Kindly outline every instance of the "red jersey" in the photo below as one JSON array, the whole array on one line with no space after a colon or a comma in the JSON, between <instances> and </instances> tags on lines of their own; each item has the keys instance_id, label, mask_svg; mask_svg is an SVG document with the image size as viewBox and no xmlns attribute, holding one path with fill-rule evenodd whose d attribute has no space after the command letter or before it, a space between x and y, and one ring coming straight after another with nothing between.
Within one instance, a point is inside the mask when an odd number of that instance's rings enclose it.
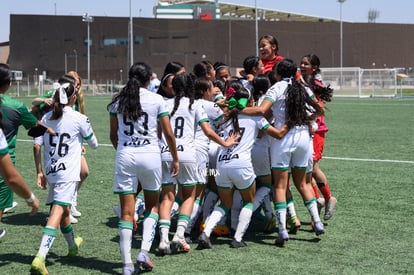
<instances>
[{"instance_id":1,"label":"red jersey","mask_svg":"<svg viewBox=\"0 0 414 275\"><path fill-rule=\"evenodd\" d=\"M278 55L277 55L271 60L266 60L262 59L262 62L264 66L263 71L264 74L268 72L272 71L273 66L278 62L286 58Z\"/></svg>"}]
</instances>

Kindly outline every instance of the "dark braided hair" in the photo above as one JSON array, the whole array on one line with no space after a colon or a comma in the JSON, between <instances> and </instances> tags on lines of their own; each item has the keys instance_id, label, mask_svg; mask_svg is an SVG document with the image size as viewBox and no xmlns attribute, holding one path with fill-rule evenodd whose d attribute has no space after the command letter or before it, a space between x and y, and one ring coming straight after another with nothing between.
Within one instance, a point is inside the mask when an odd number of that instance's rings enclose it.
<instances>
[{"instance_id":1,"label":"dark braided hair","mask_svg":"<svg viewBox=\"0 0 414 275\"><path fill-rule=\"evenodd\" d=\"M257 102L261 96L265 94L270 87L271 85L269 78L265 75L264 74L260 74L254 77L252 85L253 85L253 98L255 102Z\"/></svg>"},{"instance_id":2,"label":"dark braided hair","mask_svg":"<svg viewBox=\"0 0 414 275\"><path fill-rule=\"evenodd\" d=\"M329 83L327 86L323 85L321 81L317 80L312 76L306 76L304 79L305 81L316 96L319 99L321 99L326 102L330 102L332 99L334 90L330 87Z\"/></svg>"},{"instance_id":3,"label":"dark braided hair","mask_svg":"<svg viewBox=\"0 0 414 275\"><path fill-rule=\"evenodd\" d=\"M236 101L242 98L250 99L250 94L249 90L244 87L242 83L238 80L231 80L226 83L226 99L228 100L233 97ZM229 120L232 123L234 130L235 133L240 133L240 129L238 119L238 114L240 113L240 109L236 106L236 107L232 109L227 113L227 117L220 125L227 123ZM234 93L232 95L230 91Z\"/></svg>"},{"instance_id":4,"label":"dark braided hair","mask_svg":"<svg viewBox=\"0 0 414 275\"><path fill-rule=\"evenodd\" d=\"M306 91L304 86L295 79L295 75L297 71L297 66L291 59L286 59L279 62L277 66L277 72L281 77L285 78L289 78L291 82L288 86L286 91L285 112L286 123L289 128L296 126L306 125L309 127L312 120L317 119L315 118L323 113L322 108L312 99Z\"/></svg>"},{"instance_id":5,"label":"dark braided hair","mask_svg":"<svg viewBox=\"0 0 414 275\"><path fill-rule=\"evenodd\" d=\"M190 99L189 108L190 110L194 101L195 96L194 89L194 76L190 74L178 74L176 75L175 75L172 82L172 86L176 94L174 100L174 107L170 115L173 116L178 108L182 97L186 97Z\"/></svg>"},{"instance_id":6,"label":"dark braided hair","mask_svg":"<svg viewBox=\"0 0 414 275\"><path fill-rule=\"evenodd\" d=\"M150 80L152 74L152 70L150 66L143 62L137 62L131 66L128 75L129 78L128 81L119 94L115 95L112 100L107 107L108 110L113 103L118 102L117 112L130 119L136 122L143 113L142 107L140 101L140 88L145 86Z\"/></svg>"}]
</instances>

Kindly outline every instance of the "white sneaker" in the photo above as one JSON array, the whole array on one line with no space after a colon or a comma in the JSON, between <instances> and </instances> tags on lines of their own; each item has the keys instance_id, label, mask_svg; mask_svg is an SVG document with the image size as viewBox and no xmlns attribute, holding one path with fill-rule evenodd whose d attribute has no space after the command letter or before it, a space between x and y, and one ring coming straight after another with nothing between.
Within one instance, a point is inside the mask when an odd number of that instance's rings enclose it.
<instances>
[{"instance_id":1,"label":"white sneaker","mask_svg":"<svg viewBox=\"0 0 414 275\"><path fill-rule=\"evenodd\" d=\"M71 208L71 215L74 217L81 217L81 212L79 212L76 208L76 206L72 205Z\"/></svg>"},{"instance_id":2,"label":"white sneaker","mask_svg":"<svg viewBox=\"0 0 414 275\"><path fill-rule=\"evenodd\" d=\"M78 222L78 221L74 216L73 217L71 213L70 216L70 223L73 224L77 224Z\"/></svg>"},{"instance_id":3,"label":"white sneaker","mask_svg":"<svg viewBox=\"0 0 414 275\"><path fill-rule=\"evenodd\" d=\"M6 208L3 210L3 214L8 213L14 212L13 211L13 210L16 206L17 208L18 202L14 201L13 200L12 206L8 208Z\"/></svg>"}]
</instances>

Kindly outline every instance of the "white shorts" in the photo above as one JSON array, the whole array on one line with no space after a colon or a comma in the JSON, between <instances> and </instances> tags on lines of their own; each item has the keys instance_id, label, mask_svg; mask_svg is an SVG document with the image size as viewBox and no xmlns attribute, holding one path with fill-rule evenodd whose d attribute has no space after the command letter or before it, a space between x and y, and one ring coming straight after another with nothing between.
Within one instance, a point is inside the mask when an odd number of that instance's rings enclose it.
<instances>
[{"instance_id":1,"label":"white shorts","mask_svg":"<svg viewBox=\"0 0 414 275\"><path fill-rule=\"evenodd\" d=\"M150 191L159 191L161 186L161 153L138 153L131 151L123 150L118 152L117 151L114 179L114 193L119 194L128 194L137 192L138 182L140 183L143 190Z\"/></svg>"},{"instance_id":2,"label":"white shorts","mask_svg":"<svg viewBox=\"0 0 414 275\"><path fill-rule=\"evenodd\" d=\"M48 183L49 187L48 195L46 200L46 204L48 205L53 204L65 205L66 206L71 206L73 198L74 195L77 187L78 182L76 181L73 181L69 182Z\"/></svg>"},{"instance_id":3,"label":"white shorts","mask_svg":"<svg viewBox=\"0 0 414 275\"><path fill-rule=\"evenodd\" d=\"M271 174L270 155L270 148L260 143L255 143L252 149L251 153L251 157L254 170L255 174L259 177L260 176L266 176Z\"/></svg>"},{"instance_id":4,"label":"white shorts","mask_svg":"<svg viewBox=\"0 0 414 275\"><path fill-rule=\"evenodd\" d=\"M272 169L283 170L288 170L290 166L293 168L302 169L306 169L308 166L308 161L312 156L311 141L311 137L309 133L308 127L305 126L301 127L295 127L289 130L289 131L284 138L280 140L276 139L272 139L271 152L271 165Z\"/></svg>"},{"instance_id":5,"label":"white shorts","mask_svg":"<svg viewBox=\"0 0 414 275\"><path fill-rule=\"evenodd\" d=\"M243 190L247 189L251 186L254 181L256 177L254 170L252 166L248 167L241 168L237 168L229 167L231 168L223 167L219 167L218 171L218 175L215 176L216 183L218 187L226 189L230 189L234 187L239 190Z\"/></svg>"},{"instance_id":6,"label":"white shorts","mask_svg":"<svg viewBox=\"0 0 414 275\"><path fill-rule=\"evenodd\" d=\"M197 181L197 163L193 162L180 162L180 169L179 173L177 177L171 177L170 169L171 165L171 162L167 161L163 161L162 164L162 185L180 184L186 186L191 186L196 185Z\"/></svg>"},{"instance_id":7,"label":"white shorts","mask_svg":"<svg viewBox=\"0 0 414 275\"><path fill-rule=\"evenodd\" d=\"M220 145L214 142L210 142L208 156L209 154L209 168L211 169L215 169L216 167L218 155L218 150L219 152Z\"/></svg>"},{"instance_id":8,"label":"white shorts","mask_svg":"<svg viewBox=\"0 0 414 275\"><path fill-rule=\"evenodd\" d=\"M197 171L197 183L200 184L204 184L208 181L207 180L209 165L209 157L207 152L203 150L196 150Z\"/></svg>"}]
</instances>

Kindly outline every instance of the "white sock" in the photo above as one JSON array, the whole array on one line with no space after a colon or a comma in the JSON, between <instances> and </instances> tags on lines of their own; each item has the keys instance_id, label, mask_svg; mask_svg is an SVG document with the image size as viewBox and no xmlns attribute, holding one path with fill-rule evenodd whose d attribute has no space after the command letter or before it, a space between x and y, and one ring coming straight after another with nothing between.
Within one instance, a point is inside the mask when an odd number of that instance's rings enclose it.
<instances>
[{"instance_id":1,"label":"white sock","mask_svg":"<svg viewBox=\"0 0 414 275\"><path fill-rule=\"evenodd\" d=\"M176 234L180 239L184 238L184 234L189 222L190 218L188 215L180 214L178 216L177 225Z\"/></svg>"},{"instance_id":2,"label":"white sock","mask_svg":"<svg viewBox=\"0 0 414 275\"><path fill-rule=\"evenodd\" d=\"M38 252L38 254L44 257L45 258L49 251L52 246L57 234L57 229L55 228L46 226L43 230L43 233L40 246Z\"/></svg>"},{"instance_id":3,"label":"white sock","mask_svg":"<svg viewBox=\"0 0 414 275\"><path fill-rule=\"evenodd\" d=\"M185 231L185 233L190 234L192 229L198 218L201 211L200 212L201 206L201 201L198 197L194 202L193 209L190 219L190 220Z\"/></svg>"},{"instance_id":4,"label":"white sock","mask_svg":"<svg viewBox=\"0 0 414 275\"><path fill-rule=\"evenodd\" d=\"M203 221L206 221L207 217L211 214L214 208L216 203L217 203L218 197L217 193L213 192L214 191L209 191L206 195L204 199L203 208L202 213L203 211Z\"/></svg>"},{"instance_id":5,"label":"white sock","mask_svg":"<svg viewBox=\"0 0 414 275\"><path fill-rule=\"evenodd\" d=\"M122 261L123 264L128 264L132 263L131 253L132 237L133 223L120 220L118 224L119 230L119 237L120 235L119 244Z\"/></svg>"},{"instance_id":6,"label":"white sock","mask_svg":"<svg viewBox=\"0 0 414 275\"><path fill-rule=\"evenodd\" d=\"M171 221L169 220L160 219L159 221L160 239L162 241L170 242L169 241L169 230L171 225Z\"/></svg>"},{"instance_id":7,"label":"white sock","mask_svg":"<svg viewBox=\"0 0 414 275\"><path fill-rule=\"evenodd\" d=\"M158 220L158 214L153 212L149 213L150 212L145 212L144 215L143 225L143 229L141 245L141 250L151 251L150 250L155 236L155 232Z\"/></svg>"},{"instance_id":8,"label":"white sock","mask_svg":"<svg viewBox=\"0 0 414 275\"><path fill-rule=\"evenodd\" d=\"M295 209L294 203L293 200L289 200L287 203L287 213L289 217L295 217L297 215Z\"/></svg>"},{"instance_id":9,"label":"white sock","mask_svg":"<svg viewBox=\"0 0 414 275\"><path fill-rule=\"evenodd\" d=\"M319 222L321 221L320 218L318 211L316 199L312 199L310 200L305 202L305 205L308 210L308 211L311 216L313 222Z\"/></svg>"},{"instance_id":10,"label":"white sock","mask_svg":"<svg viewBox=\"0 0 414 275\"><path fill-rule=\"evenodd\" d=\"M174 201L171 211L170 216L171 218L175 216L178 212L178 210L180 206L180 204L178 202Z\"/></svg>"},{"instance_id":11,"label":"white sock","mask_svg":"<svg viewBox=\"0 0 414 275\"><path fill-rule=\"evenodd\" d=\"M231 229L236 230L236 229L238 225L240 212L243 206L243 201L239 191L235 190L233 194L233 202L230 214L231 224Z\"/></svg>"},{"instance_id":12,"label":"white sock","mask_svg":"<svg viewBox=\"0 0 414 275\"><path fill-rule=\"evenodd\" d=\"M144 197L143 193L139 193L136 199L135 208L135 212L138 216L138 217L144 213L145 209L145 204Z\"/></svg>"},{"instance_id":13,"label":"white sock","mask_svg":"<svg viewBox=\"0 0 414 275\"><path fill-rule=\"evenodd\" d=\"M253 211L252 212L253 207L253 203L246 203L243 207L240 212L238 225L234 236L235 240L239 242L243 240L242 239L244 235L248 228L251 218Z\"/></svg>"},{"instance_id":14,"label":"white sock","mask_svg":"<svg viewBox=\"0 0 414 275\"><path fill-rule=\"evenodd\" d=\"M286 217L287 207L286 202L274 202L276 211L275 212L277 220L279 233L285 230L286 230Z\"/></svg>"},{"instance_id":15,"label":"white sock","mask_svg":"<svg viewBox=\"0 0 414 275\"><path fill-rule=\"evenodd\" d=\"M208 236L206 237L210 237L211 233L215 227L222 218L226 216L226 211L220 206L216 207L215 207L213 211L206 221L206 226L203 232Z\"/></svg>"}]
</instances>

